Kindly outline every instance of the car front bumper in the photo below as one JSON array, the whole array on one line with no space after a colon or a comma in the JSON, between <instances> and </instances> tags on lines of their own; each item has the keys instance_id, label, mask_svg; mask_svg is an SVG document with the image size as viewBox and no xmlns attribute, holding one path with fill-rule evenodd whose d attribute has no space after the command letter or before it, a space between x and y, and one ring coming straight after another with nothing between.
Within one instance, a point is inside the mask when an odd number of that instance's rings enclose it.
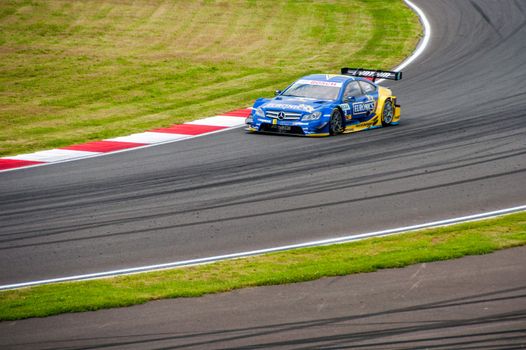
<instances>
[{"instance_id":1,"label":"car front bumper","mask_svg":"<svg viewBox=\"0 0 526 350\"><path fill-rule=\"evenodd\" d=\"M247 126L245 130L252 132L274 133L279 134L285 134L303 136L329 136L328 130L328 121L323 119L305 122L299 121L289 121L285 120L261 118L253 119L253 117L249 117L246 121Z\"/></svg>"}]
</instances>

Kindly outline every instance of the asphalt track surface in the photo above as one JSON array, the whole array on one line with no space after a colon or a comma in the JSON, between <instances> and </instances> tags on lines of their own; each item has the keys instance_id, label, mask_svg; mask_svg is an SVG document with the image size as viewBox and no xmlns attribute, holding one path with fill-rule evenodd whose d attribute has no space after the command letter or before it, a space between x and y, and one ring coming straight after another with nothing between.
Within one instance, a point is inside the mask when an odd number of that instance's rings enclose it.
<instances>
[{"instance_id":1,"label":"asphalt track surface","mask_svg":"<svg viewBox=\"0 0 526 350\"><path fill-rule=\"evenodd\" d=\"M387 83L400 98L403 116L399 126L322 139L247 134L240 129L167 145L79 161L15 171L0 174L0 283L5 284L218 255L409 225L521 205L526 200L526 102L526 3L519 1L450 1L417 1L428 16L433 29L430 45L419 59L404 70L404 81Z\"/></svg>"},{"instance_id":2,"label":"asphalt track surface","mask_svg":"<svg viewBox=\"0 0 526 350\"><path fill-rule=\"evenodd\" d=\"M70 350L91 349L437 349L457 350L526 349L526 266L524 262L526 247L501 251L487 256L468 257L458 260L415 265L404 269L385 270L373 273L321 279L316 281L282 286L252 288L200 298L165 300L127 308L63 315L49 318L0 323L0 348L5 349L66 349Z\"/></svg>"}]
</instances>

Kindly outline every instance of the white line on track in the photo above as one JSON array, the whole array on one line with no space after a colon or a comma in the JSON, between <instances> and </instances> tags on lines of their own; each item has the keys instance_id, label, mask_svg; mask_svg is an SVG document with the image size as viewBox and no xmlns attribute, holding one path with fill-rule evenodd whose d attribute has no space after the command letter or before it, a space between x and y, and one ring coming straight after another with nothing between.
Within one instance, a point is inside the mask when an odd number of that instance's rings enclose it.
<instances>
[{"instance_id":1,"label":"white line on track","mask_svg":"<svg viewBox=\"0 0 526 350\"><path fill-rule=\"evenodd\" d=\"M454 224L485 219L526 210L526 205L466 216L420 224L354 235L340 237L276 247L250 251L196 259L164 263L160 264L130 268L95 273L41 280L5 285L0 286L0 290L7 290L63 282L68 282L112 277L176 268L192 266L259 255L296 249L346 243L376 237L381 237L424 229L446 226Z\"/></svg>"},{"instance_id":2,"label":"white line on track","mask_svg":"<svg viewBox=\"0 0 526 350\"><path fill-rule=\"evenodd\" d=\"M417 46L416 50L406 59L399 65L392 70L394 71L400 71L406 67L420 56L428 46L431 36L431 26L424 12L417 6L409 0L404 0L405 3L416 12L424 29L424 35ZM386 79L380 79L375 82L380 83Z\"/></svg>"},{"instance_id":3,"label":"white line on track","mask_svg":"<svg viewBox=\"0 0 526 350\"><path fill-rule=\"evenodd\" d=\"M404 0L406 4L410 7L417 13L424 28L424 36L418 45L416 50L414 51L412 55L405 60L398 66L393 70L399 71L405 68L424 52L428 45L431 37L431 26L424 12L417 6L409 0Z\"/></svg>"}]
</instances>

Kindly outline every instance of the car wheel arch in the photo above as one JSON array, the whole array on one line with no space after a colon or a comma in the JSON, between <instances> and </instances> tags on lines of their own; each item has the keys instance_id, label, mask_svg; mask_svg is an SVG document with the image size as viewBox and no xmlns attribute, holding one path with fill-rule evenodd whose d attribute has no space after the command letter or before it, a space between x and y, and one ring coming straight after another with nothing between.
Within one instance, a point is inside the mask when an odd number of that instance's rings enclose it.
<instances>
[{"instance_id":1,"label":"car wheel arch","mask_svg":"<svg viewBox=\"0 0 526 350\"><path fill-rule=\"evenodd\" d=\"M333 133L331 129L331 122L329 119L328 128L330 130L328 130L331 135L336 135L343 132L345 129L346 120L344 111L342 109L340 106L335 106L335 107L331 109L331 119L334 112L337 111L339 112L341 120L341 128L340 132L336 133Z\"/></svg>"}]
</instances>

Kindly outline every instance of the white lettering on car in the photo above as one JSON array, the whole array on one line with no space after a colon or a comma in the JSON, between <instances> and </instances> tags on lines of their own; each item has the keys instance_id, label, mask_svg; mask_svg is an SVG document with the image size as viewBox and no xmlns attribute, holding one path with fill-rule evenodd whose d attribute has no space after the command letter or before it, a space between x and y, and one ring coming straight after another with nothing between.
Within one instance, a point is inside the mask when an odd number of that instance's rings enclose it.
<instances>
[{"instance_id":1,"label":"white lettering on car","mask_svg":"<svg viewBox=\"0 0 526 350\"><path fill-rule=\"evenodd\" d=\"M391 76L392 74L393 73L385 72L366 71L359 71L360 76L369 77L374 77L376 74L376 77L381 78L387 78Z\"/></svg>"},{"instance_id":2,"label":"white lettering on car","mask_svg":"<svg viewBox=\"0 0 526 350\"><path fill-rule=\"evenodd\" d=\"M308 80L300 79L302 80L298 80L297 83L309 85L327 86L332 87L340 87L344 84L340 82L323 81L313 80Z\"/></svg>"},{"instance_id":3,"label":"white lettering on car","mask_svg":"<svg viewBox=\"0 0 526 350\"><path fill-rule=\"evenodd\" d=\"M300 104L296 105L292 104L274 103L268 103L263 106L264 108L279 109L287 109L304 111L309 113L313 111L314 107L304 104Z\"/></svg>"},{"instance_id":4,"label":"white lettering on car","mask_svg":"<svg viewBox=\"0 0 526 350\"><path fill-rule=\"evenodd\" d=\"M341 104L340 107L341 107L343 111L347 111L351 109L350 108L349 104L345 103L346 104Z\"/></svg>"},{"instance_id":5,"label":"white lettering on car","mask_svg":"<svg viewBox=\"0 0 526 350\"><path fill-rule=\"evenodd\" d=\"M362 102L354 103L353 106L353 113L356 114L365 113L370 111L374 109L375 103L374 101L370 101L368 102Z\"/></svg>"}]
</instances>

